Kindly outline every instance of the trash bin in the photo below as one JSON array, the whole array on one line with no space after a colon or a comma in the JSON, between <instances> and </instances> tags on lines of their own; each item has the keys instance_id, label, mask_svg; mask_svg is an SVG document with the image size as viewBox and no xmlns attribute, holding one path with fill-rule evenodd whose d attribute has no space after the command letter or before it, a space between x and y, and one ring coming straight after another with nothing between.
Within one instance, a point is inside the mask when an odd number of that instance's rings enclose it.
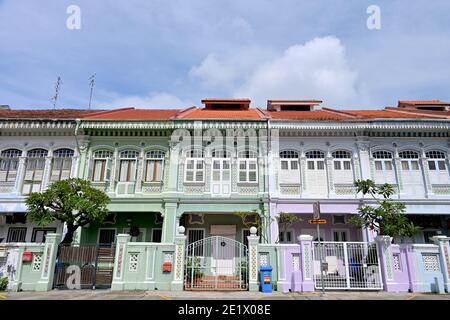
<instances>
[{"instance_id":1,"label":"trash bin","mask_svg":"<svg viewBox=\"0 0 450 320\"><path fill-rule=\"evenodd\" d=\"M270 266L263 266L261 267L260 268L260 278L261 288L261 292L270 293L272 292L272 267Z\"/></svg>"}]
</instances>

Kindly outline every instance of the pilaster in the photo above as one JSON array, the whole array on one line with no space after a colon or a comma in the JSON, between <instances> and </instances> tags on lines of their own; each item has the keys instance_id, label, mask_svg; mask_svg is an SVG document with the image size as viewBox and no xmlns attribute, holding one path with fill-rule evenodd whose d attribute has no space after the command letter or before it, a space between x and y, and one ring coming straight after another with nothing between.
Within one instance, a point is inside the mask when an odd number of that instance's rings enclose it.
<instances>
[{"instance_id":1,"label":"pilaster","mask_svg":"<svg viewBox=\"0 0 450 320\"><path fill-rule=\"evenodd\" d=\"M61 235L56 233L48 233L46 236L42 265L43 264L42 270L41 277L36 286L36 291L50 291L53 286L53 282L56 259L58 249L58 245L61 240Z\"/></svg>"},{"instance_id":2,"label":"pilaster","mask_svg":"<svg viewBox=\"0 0 450 320\"><path fill-rule=\"evenodd\" d=\"M174 276L173 280L171 284L171 289L174 291L183 291L184 269L184 264L185 260L184 258L185 254L186 240L186 236L184 235L185 229L183 226L177 227L177 233L175 237L175 241L174 270Z\"/></svg>"},{"instance_id":3,"label":"pilaster","mask_svg":"<svg viewBox=\"0 0 450 320\"><path fill-rule=\"evenodd\" d=\"M247 237L248 241L249 266L249 291L254 292L259 291L258 276L259 271L258 268L258 246L260 237L256 235L257 230L253 226L250 230L250 236Z\"/></svg>"},{"instance_id":4,"label":"pilaster","mask_svg":"<svg viewBox=\"0 0 450 320\"><path fill-rule=\"evenodd\" d=\"M442 236L435 236L432 238L435 244L438 245L439 249L439 253L441 268L444 280L444 288L447 293L450 293L450 237Z\"/></svg>"},{"instance_id":5,"label":"pilaster","mask_svg":"<svg viewBox=\"0 0 450 320\"><path fill-rule=\"evenodd\" d=\"M123 279L125 265L125 261L128 243L131 239L131 235L127 234L117 234L116 246L115 259L113 273L113 280L111 286L111 291L119 291L124 290L124 277Z\"/></svg>"},{"instance_id":6,"label":"pilaster","mask_svg":"<svg viewBox=\"0 0 450 320\"><path fill-rule=\"evenodd\" d=\"M298 239L300 246L301 267L302 281L302 285L301 292L309 292L314 291L313 266L313 259L312 255L313 249L313 245L312 241L314 236L308 235L299 235Z\"/></svg>"},{"instance_id":7,"label":"pilaster","mask_svg":"<svg viewBox=\"0 0 450 320\"><path fill-rule=\"evenodd\" d=\"M177 224L177 209L178 207L177 203L165 203L164 213L162 215L163 219L162 232L162 239L161 241L165 243L173 243L174 239L175 239L175 235Z\"/></svg>"}]
</instances>

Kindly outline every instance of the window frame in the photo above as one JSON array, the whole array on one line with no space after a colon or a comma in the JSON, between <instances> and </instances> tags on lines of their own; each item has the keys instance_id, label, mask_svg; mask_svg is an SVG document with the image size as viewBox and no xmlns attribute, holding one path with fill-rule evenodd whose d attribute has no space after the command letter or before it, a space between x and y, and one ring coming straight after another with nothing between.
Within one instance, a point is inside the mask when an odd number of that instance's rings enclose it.
<instances>
[{"instance_id":1,"label":"window frame","mask_svg":"<svg viewBox=\"0 0 450 320\"><path fill-rule=\"evenodd\" d=\"M406 151L399 152L399 156L401 165L401 170L404 171L408 171L419 172L420 170L420 156L419 152L411 150L404 150Z\"/></svg>"},{"instance_id":2,"label":"window frame","mask_svg":"<svg viewBox=\"0 0 450 320\"><path fill-rule=\"evenodd\" d=\"M378 151L372 152L372 155L374 166L375 171L393 171L394 169L394 160L393 153L389 151L384 150L380 150ZM390 163L390 168L386 168L386 163ZM377 164L380 164L381 168L377 168Z\"/></svg>"},{"instance_id":3,"label":"window frame","mask_svg":"<svg viewBox=\"0 0 450 320\"><path fill-rule=\"evenodd\" d=\"M438 150L432 150L427 152L426 153L426 154L428 170L434 172L446 172L447 170L447 157L445 153L445 152ZM432 162L435 168L431 170L431 164ZM440 165L442 163L443 163L443 167L442 169Z\"/></svg>"},{"instance_id":4,"label":"window frame","mask_svg":"<svg viewBox=\"0 0 450 320\"><path fill-rule=\"evenodd\" d=\"M312 150L305 153L306 161L306 170L311 171L319 171L321 172L326 170L325 159L325 154L323 151L317 150ZM319 169L319 167L322 167L322 168ZM319 165L320 162L320 166Z\"/></svg>"},{"instance_id":5,"label":"window frame","mask_svg":"<svg viewBox=\"0 0 450 320\"><path fill-rule=\"evenodd\" d=\"M299 162L300 157L298 152L294 150L284 150L279 153L280 163L280 170L285 171L299 171L300 167ZM287 166L286 168L282 168L285 163ZM296 168L293 168L293 164L295 164Z\"/></svg>"},{"instance_id":6,"label":"window frame","mask_svg":"<svg viewBox=\"0 0 450 320\"><path fill-rule=\"evenodd\" d=\"M92 166L93 164L91 181L98 183L101 183L108 182L110 178L110 168L108 168L114 156L114 152L110 150L104 149L99 149L94 152L93 157L92 164ZM100 178L102 179L96 180L95 181L97 163L101 163L101 171Z\"/></svg>"},{"instance_id":7,"label":"window frame","mask_svg":"<svg viewBox=\"0 0 450 320\"><path fill-rule=\"evenodd\" d=\"M337 150L332 153L333 161L333 170L336 171L352 171L352 153L346 150ZM348 164L348 168L346 168L346 164ZM337 168L337 164L339 164L338 167L340 168Z\"/></svg>"},{"instance_id":8,"label":"window frame","mask_svg":"<svg viewBox=\"0 0 450 320\"><path fill-rule=\"evenodd\" d=\"M0 154L0 171L5 172L4 176L4 180L0 180L2 182L8 182L12 183L17 179L17 175L18 171L20 158L22 155L22 151L18 149L14 148L8 148L10 149L3 150ZM14 173L13 175L14 179L10 176L13 171ZM15 170L14 168L15 165Z\"/></svg>"},{"instance_id":9,"label":"window frame","mask_svg":"<svg viewBox=\"0 0 450 320\"><path fill-rule=\"evenodd\" d=\"M164 171L165 157L166 155L164 151L156 149L152 149L152 150L147 151L145 157L145 170L143 180L144 182L153 183L159 183L163 181L164 179ZM148 173L150 162L153 162L152 166L153 168L152 169L153 173L152 174L153 178L152 180L148 180ZM161 171L159 175L161 179L157 180L155 178L156 175L157 177L157 162L160 162L160 168ZM158 156L152 155L150 154L153 153L157 155Z\"/></svg>"},{"instance_id":10,"label":"window frame","mask_svg":"<svg viewBox=\"0 0 450 320\"><path fill-rule=\"evenodd\" d=\"M72 166L73 162L72 161L74 154L74 150L69 148L62 148L55 150L53 153L53 157L51 167L49 180L53 182L56 181L60 181L62 176L63 172L68 171L68 178L70 178ZM60 168L56 169L55 168L55 162L56 160L60 160ZM64 169L64 164L65 166L66 161L68 161L69 165L69 169ZM58 172L58 177L57 179L53 179L55 170L56 171ZM60 155L58 151L63 151L66 153L61 155ZM71 151L72 152L67 152L67 151Z\"/></svg>"},{"instance_id":11,"label":"window frame","mask_svg":"<svg viewBox=\"0 0 450 320\"><path fill-rule=\"evenodd\" d=\"M137 176L137 167L139 155L139 151L134 150L130 149L125 149L127 150L122 150L119 154L119 169L117 182L121 183L135 183ZM126 176L125 180L122 180L122 175L123 163L126 163ZM132 169L134 165L134 170Z\"/></svg>"},{"instance_id":12,"label":"window frame","mask_svg":"<svg viewBox=\"0 0 450 320\"><path fill-rule=\"evenodd\" d=\"M238 153L237 166L238 173L237 171L238 180L237 178L238 183L257 184L259 180L258 173L258 162L257 153L252 150L243 150ZM253 171L255 174L255 180L250 182L250 175ZM241 172L245 172L245 179L241 179ZM245 168L241 170L241 163L245 163ZM251 164L255 166L254 170L249 168Z\"/></svg>"}]
</instances>

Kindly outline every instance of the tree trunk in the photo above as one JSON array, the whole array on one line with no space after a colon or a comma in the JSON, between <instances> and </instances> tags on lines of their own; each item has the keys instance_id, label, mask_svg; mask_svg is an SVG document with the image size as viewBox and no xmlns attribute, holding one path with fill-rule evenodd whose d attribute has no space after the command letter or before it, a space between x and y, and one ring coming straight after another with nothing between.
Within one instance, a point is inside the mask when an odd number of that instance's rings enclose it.
<instances>
[{"instance_id":1,"label":"tree trunk","mask_svg":"<svg viewBox=\"0 0 450 320\"><path fill-rule=\"evenodd\" d=\"M72 224L67 224L67 233L66 233L64 238L62 242L60 243L65 244L71 244L73 240L74 234L74 233L78 227L79 226L75 226Z\"/></svg>"}]
</instances>

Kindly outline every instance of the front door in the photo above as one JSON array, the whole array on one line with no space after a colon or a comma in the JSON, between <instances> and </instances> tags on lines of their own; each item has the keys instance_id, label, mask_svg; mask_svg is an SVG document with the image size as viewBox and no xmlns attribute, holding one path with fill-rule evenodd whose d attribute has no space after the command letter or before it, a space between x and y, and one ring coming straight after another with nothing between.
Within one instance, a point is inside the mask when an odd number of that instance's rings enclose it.
<instances>
[{"instance_id":1,"label":"front door","mask_svg":"<svg viewBox=\"0 0 450 320\"><path fill-rule=\"evenodd\" d=\"M222 275L231 275L234 273L235 257L234 246L233 246L236 236L236 225L212 225L211 228L211 232L210 232L212 236L221 236L216 238L216 241L212 241L212 255L211 259L212 263L212 269L213 273L219 276ZM234 241L227 241L228 238Z\"/></svg>"},{"instance_id":2,"label":"front door","mask_svg":"<svg viewBox=\"0 0 450 320\"><path fill-rule=\"evenodd\" d=\"M230 159L220 159L214 158L212 162L212 181L211 185L212 191L212 196L220 197L221 196L229 196L231 191L231 178Z\"/></svg>"}]
</instances>

